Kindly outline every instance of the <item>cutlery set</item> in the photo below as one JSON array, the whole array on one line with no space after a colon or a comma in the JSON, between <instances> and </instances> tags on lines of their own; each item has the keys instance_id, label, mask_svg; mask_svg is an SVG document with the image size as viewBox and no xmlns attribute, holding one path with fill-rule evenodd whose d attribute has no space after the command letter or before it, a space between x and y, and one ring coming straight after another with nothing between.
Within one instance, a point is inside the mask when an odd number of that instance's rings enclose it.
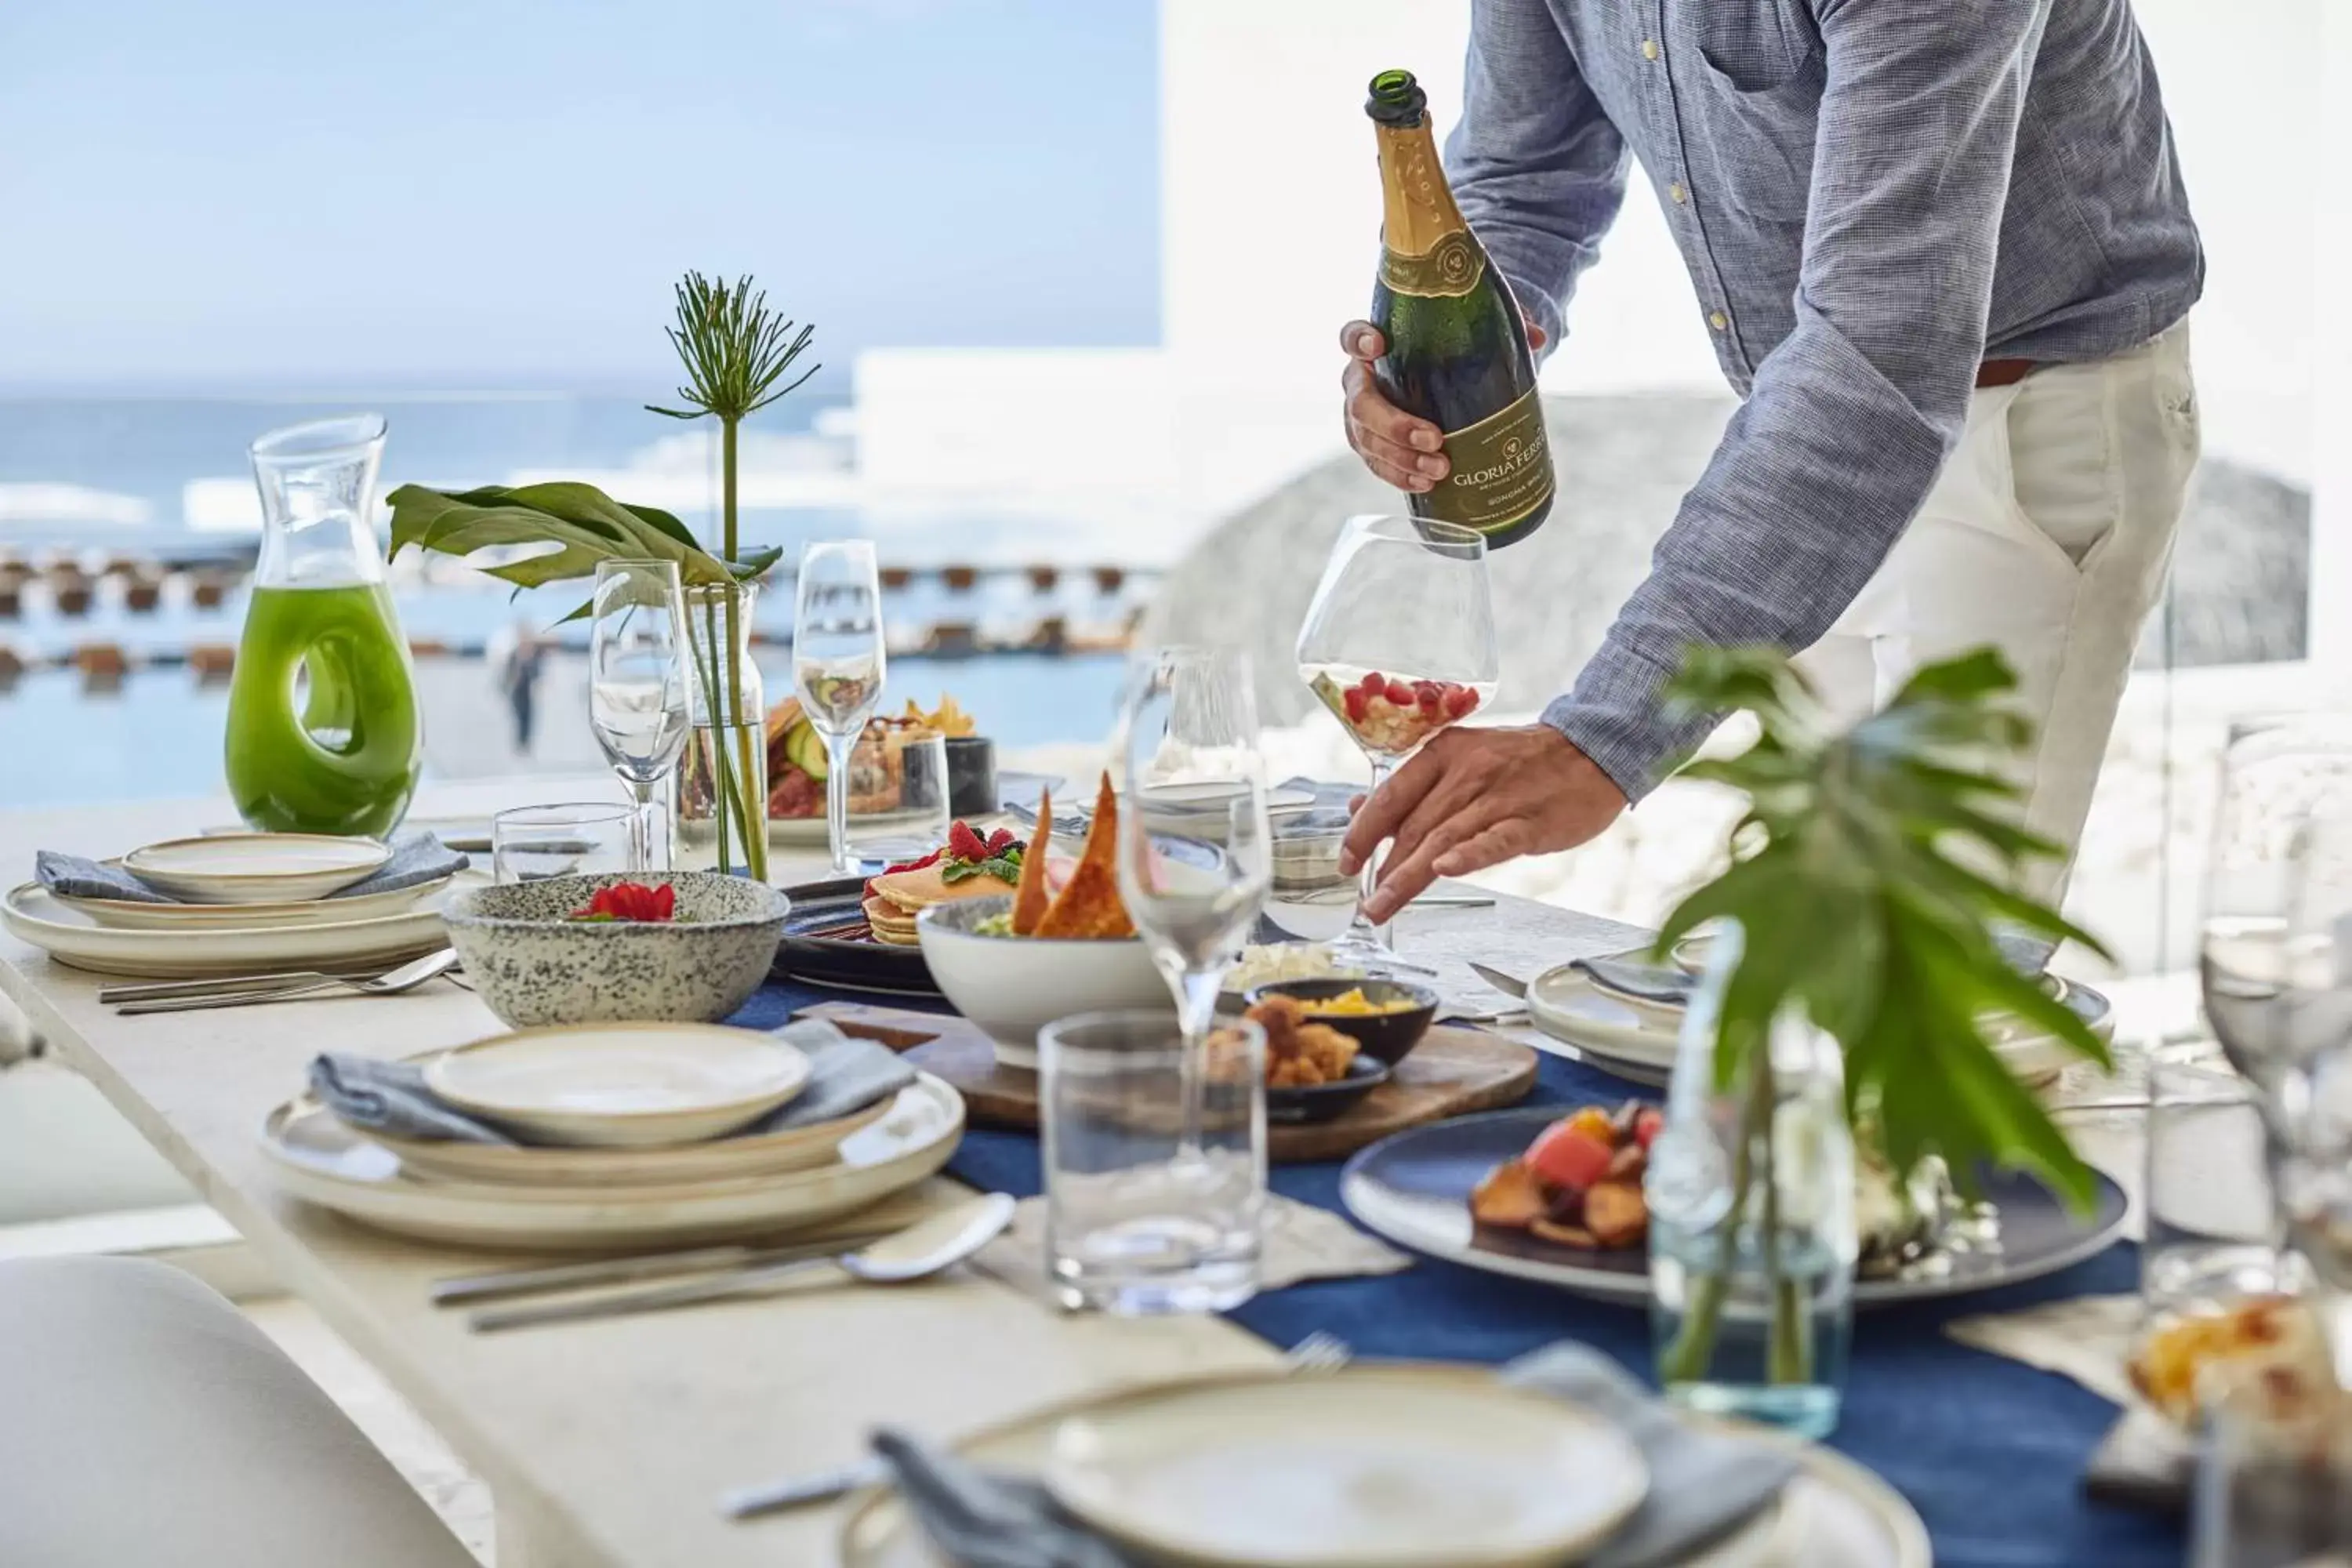
<instances>
[{"instance_id":1,"label":"cutlery set","mask_svg":"<svg viewBox=\"0 0 2352 1568\"><path fill-rule=\"evenodd\" d=\"M454 949L443 948L380 973L350 975L307 970L260 974L101 986L98 1000L128 1016L236 1006L312 998L345 993L371 996L396 995L415 989L453 970L458 960Z\"/></svg>"}]
</instances>

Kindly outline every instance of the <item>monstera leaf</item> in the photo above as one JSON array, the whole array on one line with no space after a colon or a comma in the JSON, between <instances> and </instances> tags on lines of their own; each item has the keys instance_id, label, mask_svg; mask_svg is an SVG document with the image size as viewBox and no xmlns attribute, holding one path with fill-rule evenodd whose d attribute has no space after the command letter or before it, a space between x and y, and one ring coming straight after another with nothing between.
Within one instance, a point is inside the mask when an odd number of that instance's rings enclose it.
<instances>
[{"instance_id":1,"label":"monstera leaf","mask_svg":"<svg viewBox=\"0 0 2352 1568\"><path fill-rule=\"evenodd\" d=\"M1711 920L1738 921L1744 942L1721 1004L1716 1069L1728 1085L1748 1053L1762 1049L1775 1013L1791 999L1843 1046L1852 1110L1874 1127L1898 1170L1939 1152L1965 1184L1980 1160L2031 1169L2078 1206L2093 1200L2095 1179L2042 1107L2014 1078L1983 1037L1988 1017L2011 1014L2053 1035L2085 1058L2105 1064L2108 1053L2076 1015L2005 960L1993 934L2000 926L2102 950L2095 939L2010 885L2016 869L2059 848L2014 825L2015 788L1994 767L2030 741L2032 727L2005 702L2015 679L1990 647L1919 669L1883 710L1840 731L1795 668L1776 650L1695 648L1668 690L1675 701L1698 713L1745 708L1758 715L1761 735L1746 753L1685 770L1746 792L1750 808L1734 834L1731 868L1685 900L1664 923L1659 949Z\"/></svg>"},{"instance_id":2,"label":"monstera leaf","mask_svg":"<svg viewBox=\"0 0 2352 1568\"><path fill-rule=\"evenodd\" d=\"M678 518L657 509L620 503L588 484L562 481L520 487L489 486L466 491L445 491L412 484L398 488L387 498L393 511L390 556L408 546L460 558L488 547L553 544L554 550L481 568L521 589L592 576L601 562L618 559L673 561L683 583L716 584L758 577L774 564L782 550L763 547L730 563L704 551ZM564 619L577 619L589 612L585 604Z\"/></svg>"}]
</instances>

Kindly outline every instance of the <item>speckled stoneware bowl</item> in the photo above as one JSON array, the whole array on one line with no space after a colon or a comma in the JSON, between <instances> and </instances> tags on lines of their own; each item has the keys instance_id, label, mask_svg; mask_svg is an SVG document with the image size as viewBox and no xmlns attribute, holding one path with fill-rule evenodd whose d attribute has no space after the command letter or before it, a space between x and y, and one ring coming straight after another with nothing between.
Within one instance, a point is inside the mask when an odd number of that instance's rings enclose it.
<instances>
[{"instance_id":1,"label":"speckled stoneware bowl","mask_svg":"<svg viewBox=\"0 0 2352 1568\"><path fill-rule=\"evenodd\" d=\"M790 902L783 893L759 881L711 872L574 876L461 890L448 900L443 917L468 979L491 1012L513 1027L604 1021L719 1021L738 1010L761 983L774 957ZM606 885L633 880L676 889L676 918L669 922L575 921L566 919Z\"/></svg>"}]
</instances>

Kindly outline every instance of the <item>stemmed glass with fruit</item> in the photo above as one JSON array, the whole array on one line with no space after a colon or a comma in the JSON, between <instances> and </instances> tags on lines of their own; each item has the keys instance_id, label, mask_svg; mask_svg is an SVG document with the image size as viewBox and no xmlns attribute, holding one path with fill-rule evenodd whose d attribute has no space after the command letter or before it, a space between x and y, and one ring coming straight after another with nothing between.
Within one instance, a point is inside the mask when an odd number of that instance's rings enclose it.
<instances>
[{"instance_id":1,"label":"stemmed glass with fruit","mask_svg":"<svg viewBox=\"0 0 2352 1568\"><path fill-rule=\"evenodd\" d=\"M1474 531L1434 521L1390 516L1362 516L1349 521L1332 552L1299 635L1296 656L1302 677L1366 755L1376 791L1396 768L1441 731L1472 715L1491 700L1498 683L1499 656L1487 573L1486 539ZM1393 955L1385 933L1364 918L1363 902L1378 881L1378 857L1365 864L1352 924L1333 947L1338 963L1374 968Z\"/></svg>"}]
</instances>

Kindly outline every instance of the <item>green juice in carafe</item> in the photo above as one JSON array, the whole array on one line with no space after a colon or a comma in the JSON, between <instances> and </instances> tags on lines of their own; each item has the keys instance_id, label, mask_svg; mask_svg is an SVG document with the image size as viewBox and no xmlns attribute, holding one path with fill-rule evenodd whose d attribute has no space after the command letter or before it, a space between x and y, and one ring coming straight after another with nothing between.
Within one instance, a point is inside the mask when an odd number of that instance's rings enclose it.
<instances>
[{"instance_id":1,"label":"green juice in carafe","mask_svg":"<svg viewBox=\"0 0 2352 1568\"><path fill-rule=\"evenodd\" d=\"M411 667L387 587L378 582L319 586L262 586L253 590L233 677L226 727L226 759L228 786L245 822L261 830L374 836L388 834L404 815L421 768L420 728Z\"/></svg>"}]
</instances>

